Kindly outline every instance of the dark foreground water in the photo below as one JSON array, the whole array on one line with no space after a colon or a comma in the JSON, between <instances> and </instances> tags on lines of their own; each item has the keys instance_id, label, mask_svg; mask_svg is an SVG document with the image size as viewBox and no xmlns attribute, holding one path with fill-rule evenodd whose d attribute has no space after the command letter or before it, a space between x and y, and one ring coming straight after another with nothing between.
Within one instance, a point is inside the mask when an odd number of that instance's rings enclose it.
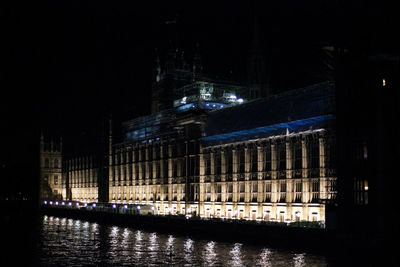
<instances>
[{"instance_id":1,"label":"dark foreground water","mask_svg":"<svg viewBox=\"0 0 400 267\"><path fill-rule=\"evenodd\" d=\"M123 265L136 266L166 266L170 265L177 266L328 266L327 259L323 256L279 250L266 247L255 246L238 243L232 243L209 240L194 239L189 237L177 236L122 227L102 225L95 223L72 219L49 216L40 217L36 233L35 243L36 255L36 264L43 266L119 266Z\"/></svg>"}]
</instances>

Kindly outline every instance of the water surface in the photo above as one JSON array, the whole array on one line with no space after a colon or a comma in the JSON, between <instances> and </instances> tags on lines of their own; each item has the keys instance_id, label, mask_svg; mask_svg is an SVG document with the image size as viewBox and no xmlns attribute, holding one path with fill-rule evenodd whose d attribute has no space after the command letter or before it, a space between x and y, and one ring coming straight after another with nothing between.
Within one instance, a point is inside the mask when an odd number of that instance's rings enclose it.
<instances>
[{"instance_id":1,"label":"water surface","mask_svg":"<svg viewBox=\"0 0 400 267\"><path fill-rule=\"evenodd\" d=\"M234 243L197 239L188 237L171 235L116 226L103 225L96 223L72 219L44 215L40 220L36 247L38 263L42 266L119 266L123 265L136 266L247 266L327 266L327 260L324 256L305 253L298 253L240 243Z\"/></svg>"}]
</instances>

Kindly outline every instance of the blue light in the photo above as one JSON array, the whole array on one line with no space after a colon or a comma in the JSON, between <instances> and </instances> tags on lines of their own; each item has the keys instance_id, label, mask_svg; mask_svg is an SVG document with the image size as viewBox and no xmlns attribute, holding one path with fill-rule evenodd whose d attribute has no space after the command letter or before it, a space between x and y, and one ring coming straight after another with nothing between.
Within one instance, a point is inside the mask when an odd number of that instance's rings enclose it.
<instances>
[{"instance_id":1,"label":"blue light","mask_svg":"<svg viewBox=\"0 0 400 267\"><path fill-rule=\"evenodd\" d=\"M94 209L96 207L96 203L93 203L92 206Z\"/></svg>"},{"instance_id":2,"label":"blue light","mask_svg":"<svg viewBox=\"0 0 400 267\"><path fill-rule=\"evenodd\" d=\"M125 207L123 208L128 209L128 206L126 205L123 206Z\"/></svg>"},{"instance_id":3,"label":"blue light","mask_svg":"<svg viewBox=\"0 0 400 267\"><path fill-rule=\"evenodd\" d=\"M116 209L116 205L114 204L111 206L115 209Z\"/></svg>"},{"instance_id":4,"label":"blue light","mask_svg":"<svg viewBox=\"0 0 400 267\"><path fill-rule=\"evenodd\" d=\"M47 205L47 201L44 201L44 204Z\"/></svg>"},{"instance_id":5,"label":"blue light","mask_svg":"<svg viewBox=\"0 0 400 267\"><path fill-rule=\"evenodd\" d=\"M139 206L137 206L137 209L140 210L142 208Z\"/></svg>"},{"instance_id":6,"label":"blue light","mask_svg":"<svg viewBox=\"0 0 400 267\"><path fill-rule=\"evenodd\" d=\"M261 135L265 137L282 134L286 134L287 128L293 132L304 130L308 130L325 121L333 120L336 117L333 115L324 115L322 116L316 117L290 122L285 123L277 124L251 129L234 132L225 133L218 135L207 136L202 138L202 141L208 142L211 141L216 141L241 138L249 138Z\"/></svg>"}]
</instances>

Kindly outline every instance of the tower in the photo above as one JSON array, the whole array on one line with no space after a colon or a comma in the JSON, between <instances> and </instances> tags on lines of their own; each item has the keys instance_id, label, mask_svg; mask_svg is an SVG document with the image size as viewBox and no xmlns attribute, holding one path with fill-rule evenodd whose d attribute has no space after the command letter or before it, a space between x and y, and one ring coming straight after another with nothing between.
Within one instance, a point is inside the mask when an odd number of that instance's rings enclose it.
<instances>
[{"instance_id":1,"label":"tower","mask_svg":"<svg viewBox=\"0 0 400 267\"><path fill-rule=\"evenodd\" d=\"M196 46L194 54L192 70L193 70L193 80L196 80L196 76L197 77L202 74L203 67L202 67L200 54L199 43L197 43Z\"/></svg>"},{"instance_id":2,"label":"tower","mask_svg":"<svg viewBox=\"0 0 400 267\"><path fill-rule=\"evenodd\" d=\"M40 187L40 200L61 200L66 199L66 185L64 180L62 176L62 139L60 138L59 142L53 142L53 140L46 142L42 132L40 140L40 179L39 183Z\"/></svg>"},{"instance_id":3,"label":"tower","mask_svg":"<svg viewBox=\"0 0 400 267\"><path fill-rule=\"evenodd\" d=\"M270 72L269 68L266 72L266 67L264 59L264 55L260 45L259 31L256 4L254 1L253 16L253 39L249 53L248 64L248 69L247 67L248 75L248 82L250 86L250 98L267 97L270 95Z\"/></svg>"}]
</instances>

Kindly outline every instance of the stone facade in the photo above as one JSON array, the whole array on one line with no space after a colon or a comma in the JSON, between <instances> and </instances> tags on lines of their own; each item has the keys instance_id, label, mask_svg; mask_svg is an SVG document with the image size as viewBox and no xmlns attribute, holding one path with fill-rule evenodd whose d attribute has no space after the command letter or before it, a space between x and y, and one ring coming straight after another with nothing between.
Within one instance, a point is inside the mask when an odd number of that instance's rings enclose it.
<instances>
[{"instance_id":1,"label":"stone facade","mask_svg":"<svg viewBox=\"0 0 400 267\"><path fill-rule=\"evenodd\" d=\"M52 142L45 142L43 134L40 141L40 199L64 199L67 197L66 192L66 187L65 180L62 173L62 140L58 143Z\"/></svg>"},{"instance_id":2,"label":"stone facade","mask_svg":"<svg viewBox=\"0 0 400 267\"><path fill-rule=\"evenodd\" d=\"M287 222L300 221L325 221L325 203L335 198L335 173L329 162L333 161L333 153L327 153L333 148L334 140L325 130L320 130L237 143L230 143L218 146L203 147L197 138L188 142L183 139L161 139L143 144L134 143L116 148L113 154L110 168L111 172L109 183L109 198L111 203L153 205L157 214L172 214L197 215L201 217L234 218L243 219Z\"/></svg>"}]
</instances>

